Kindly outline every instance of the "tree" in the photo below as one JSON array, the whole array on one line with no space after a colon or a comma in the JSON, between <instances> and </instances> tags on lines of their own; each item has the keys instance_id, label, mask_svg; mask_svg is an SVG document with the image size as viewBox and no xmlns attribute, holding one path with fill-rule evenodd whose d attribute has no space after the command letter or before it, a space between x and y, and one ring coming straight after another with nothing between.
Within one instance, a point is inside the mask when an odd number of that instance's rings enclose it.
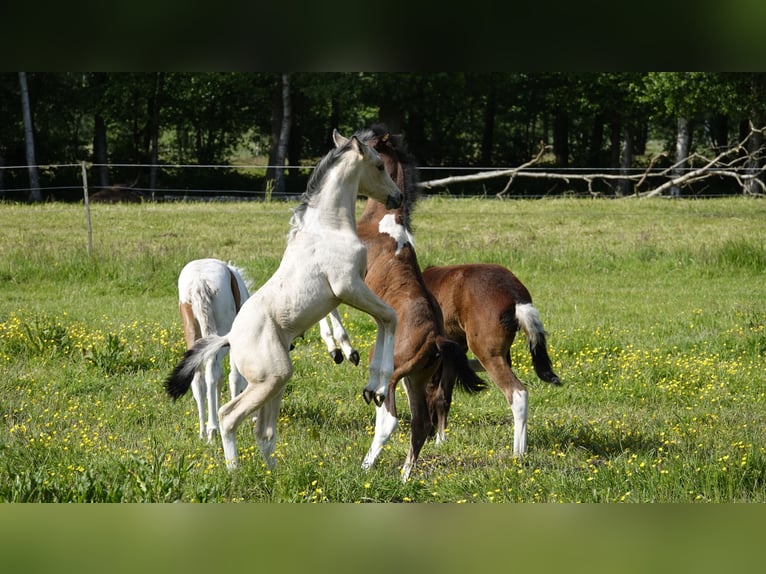
<instances>
[{"instance_id":1,"label":"tree","mask_svg":"<svg viewBox=\"0 0 766 574\"><path fill-rule=\"evenodd\" d=\"M106 86L108 79L108 75L102 72L92 73L91 90L93 96L92 101L94 112L93 116L94 120L93 139L93 162L97 164L95 168L98 184L103 188L109 187L108 151L107 130L105 115L106 111L104 104Z\"/></svg>"},{"instance_id":2,"label":"tree","mask_svg":"<svg viewBox=\"0 0 766 574\"><path fill-rule=\"evenodd\" d=\"M725 81L718 74L699 72L651 72L645 76L645 100L652 105L656 120L670 119L675 122L675 144L674 148L675 164L673 176L677 180L688 167L686 159L690 156L693 148L693 125L708 116L730 110L733 102L733 92L731 84ZM672 186L670 195L680 195L680 187Z\"/></svg>"},{"instance_id":3,"label":"tree","mask_svg":"<svg viewBox=\"0 0 766 574\"><path fill-rule=\"evenodd\" d=\"M42 201L42 197L39 180L35 152L34 133L27 77L26 72L18 72L19 78L26 147L26 157L28 169L30 189L29 194L29 201L34 202L38 202Z\"/></svg>"},{"instance_id":4,"label":"tree","mask_svg":"<svg viewBox=\"0 0 766 574\"><path fill-rule=\"evenodd\" d=\"M283 168L286 158L292 119L291 113L290 94L290 74L284 73L281 78L282 119L279 136L276 149L275 164L274 193L279 194L283 193L285 189Z\"/></svg>"}]
</instances>

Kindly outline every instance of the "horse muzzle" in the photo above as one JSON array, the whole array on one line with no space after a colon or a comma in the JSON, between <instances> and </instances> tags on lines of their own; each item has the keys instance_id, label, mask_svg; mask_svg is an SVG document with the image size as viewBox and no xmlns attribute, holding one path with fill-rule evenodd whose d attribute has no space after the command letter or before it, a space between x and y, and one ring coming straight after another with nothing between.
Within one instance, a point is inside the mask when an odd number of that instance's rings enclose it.
<instances>
[{"instance_id":1,"label":"horse muzzle","mask_svg":"<svg viewBox=\"0 0 766 574\"><path fill-rule=\"evenodd\" d=\"M385 207L388 209L396 209L402 206L403 202L403 195L401 192L396 195L389 195L386 200Z\"/></svg>"}]
</instances>

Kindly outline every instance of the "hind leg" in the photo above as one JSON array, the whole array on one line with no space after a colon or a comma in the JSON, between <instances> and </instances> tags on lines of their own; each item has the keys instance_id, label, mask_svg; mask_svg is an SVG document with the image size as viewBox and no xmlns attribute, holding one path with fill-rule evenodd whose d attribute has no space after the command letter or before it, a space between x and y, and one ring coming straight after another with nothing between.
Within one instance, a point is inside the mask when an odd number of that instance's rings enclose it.
<instances>
[{"instance_id":1,"label":"hind leg","mask_svg":"<svg viewBox=\"0 0 766 574\"><path fill-rule=\"evenodd\" d=\"M205 383L203 373L197 370L194 374L191 386L194 399L197 406L199 426L199 437L203 440L206 436L206 409L207 405Z\"/></svg>"},{"instance_id":2,"label":"hind leg","mask_svg":"<svg viewBox=\"0 0 766 574\"><path fill-rule=\"evenodd\" d=\"M356 367L359 363L360 358L358 353L351 344L350 339L340 319L340 315L336 307L329 315L332 326L332 336L338 343L341 347L343 353Z\"/></svg>"},{"instance_id":3,"label":"hind leg","mask_svg":"<svg viewBox=\"0 0 766 574\"><path fill-rule=\"evenodd\" d=\"M441 369L434 375L434 379L429 384L426 392L429 415L431 419L432 433L435 433L435 441L436 445L440 445L446 441L446 430L448 418L448 414L451 403L452 387L448 384L443 386L444 381L441 380ZM438 384L433 381L438 379Z\"/></svg>"},{"instance_id":4,"label":"hind leg","mask_svg":"<svg viewBox=\"0 0 766 574\"><path fill-rule=\"evenodd\" d=\"M208 409L208 418L206 426L206 433L208 442L212 442L213 437L219 430L218 409L220 394L220 381L222 377L222 359L228 350L220 350L213 359L207 363L205 370L205 380Z\"/></svg>"},{"instance_id":5,"label":"hind leg","mask_svg":"<svg viewBox=\"0 0 766 574\"><path fill-rule=\"evenodd\" d=\"M243 420L263 406L274 397L280 397L286 382L290 376L278 376L270 375L261 380L249 383L242 393L221 407L219 414L221 436L226 464L229 469L235 469L238 461L236 445L236 431ZM257 427L255 432L260 437L259 444L263 452L264 447L268 442L276 440L276 432L269 436L268 431L273 425L270 420L264 422L260 434ZM255 427L259 426L265 417L265 413L259 412ZM265 461L270 464L270 457ZM274 424L277 418L274 414ZM276 409L278 414L278 405Z\"/></svg>"},{"instance_id":6,"label":"hind leg","mask_svg":"<svg viewBox=\"0 0 766 574\"><path fill-rule=\"evenodd\" d=\"M241 393L247 385L246 381L239 371L234 363L230 360L230 370L228 378L228 382L230 394L230 398L232 399Z\"/></svg>"},{"instance_id":7,"label":"hind leg","mask_svg":"<svg viewBox=\"0 0 766 574\"><path fill-rule=\"evenodd\" d=\"M424 382L411 379L403 379L403 383L408 389L408 397L411 413L411 435L410 448L402 470L402 481L406 482L419 456L419 454L431 430L432 426L428 411L425 393Z\"/></svg>"},{"instance_id":8,"label":"hind leg","mask_svg":"<svg viewBox=\"0 0 766 574\"><path fill-rule=\"evenodd\" d=\"M526 453L527 443L528 392L525 386L512 371L509 351L510 343L499 343L495 346L491 346L491 340L483 340L480 347L478 341L469 341L469 346L480 361L491 378L503 393L511 409L514 420L514 439L513 452L514 456L520 456Z\"/></svg>"},{"instance_id":9,"label":"hind leg","mask_svg":"<svg viewBox=\"0 0 766 574\"><path fill-rule=\"evenodd\" d=\"M277 437L277 422L284 390L284 385L280 391L260 407L258 416L255 421L254 434L262 457L268 469L274 469L276 461L273 455L274 454Z\"/></svg>"},{"instance_id":10,"label":"hind leg","mask_svg":"<svg viewBox=\"0 0 766 574\"><path fill-rule=\"evenodd\" d=\"M338 347L334 338L331 327L328 321L327 317L323 317L319 322L320 337L325 342L328 352L336 364L340 364L343 360L343 355L341 351Z\"/></svg>"}]
</instances>

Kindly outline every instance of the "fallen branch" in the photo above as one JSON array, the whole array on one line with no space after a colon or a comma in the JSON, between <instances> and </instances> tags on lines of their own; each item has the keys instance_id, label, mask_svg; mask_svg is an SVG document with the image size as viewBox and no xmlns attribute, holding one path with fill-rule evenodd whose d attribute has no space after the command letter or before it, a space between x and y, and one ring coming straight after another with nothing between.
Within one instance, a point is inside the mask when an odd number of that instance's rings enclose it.
<instances>
[{"instance_id":1,"label":"fallen branch","mask_svg":"<svg viewBox=\"0 0 766 574\"><path fill-rule=\"evenodd\" d=\"M597 195L593 188L594 181L636 181L634 189L638 189L650 176L654 179L668 177L667 181L650 190L642 192L636 191L635 197L649 198L659 196L675 186L685 187L711 177L728 177L734 179L741 187L745 193L753 193L752 189L755 185L759 190L758 194L766 194L766 185L761 177L766 170L764 159L766 152L766 146L762 146L756 150L743 154L751 137L757 133L764 135L766 128L756 129L751 126L751 131L741 142L711 158L695 153L656 173L652 173L655 163L662 157L668 157L666 152L653 157L647 169L643 173L629 174L612 174L602 173L568 174L526 170L540 161L545 152L550 147L542 144L538 153L533 159L515 168L487 171L461 176L453 176L420 182L419 187L425 189L433 189L460 183L466 183L504 177L509 178L503 190L495 195L499 198L504 197L517 177L569 181L585 181L588 185L588 190L591 195ZM685 170L680 176L673 176L673 171L681 165L691 165L694 160L705 163L699 167Z\"/></svg>"},{"instance_id":2,"label":"fallen branch","mask_svg":"<svg viewBox=\"0 0 766 574\"><path fill-rule=\"evenodd\" d=\"M535 158L518 167L501 170L497 170L461 176L451 176L446 178L424 181L418 184L420 188L427 189L432 189L440 187L446 187L454 183L461 182L459 183L478 181L500 177L510 176L510 180L506 187L506 191L515 175L538 162L543 156L545 151L551 147L541 143L540 150Z\"/></svg>"}]
</instances>

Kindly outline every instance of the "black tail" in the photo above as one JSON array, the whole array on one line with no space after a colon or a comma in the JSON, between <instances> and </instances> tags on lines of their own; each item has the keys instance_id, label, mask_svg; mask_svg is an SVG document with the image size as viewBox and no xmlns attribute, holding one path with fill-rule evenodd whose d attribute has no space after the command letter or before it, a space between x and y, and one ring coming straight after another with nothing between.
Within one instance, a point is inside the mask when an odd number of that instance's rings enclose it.
<instances>
[{"instance_id":1,"label":"black tail","mask_svg":"<svg viewBox=\"0 0 766 574\"><path fill-rule=\"evenodd\" d=\"M523 304L517 304L515 310L515 316L519 326L526 333L529 343L529 347L535 371L540 379L546 382L556 385L562 384L558 376L554 373L549 355L547 349L547 343L544 329L537 310L531 303L525 303Z\"/></svg>"},{"instance_id":2,"label":"black tail","mask_svg":"<svg viewBox=\"0 0 766 574\"><path fill-rule=\"evenodd\" d=\"M548 354L546 339L544 333L538 337L537 345L533 346L530 341L530 351L535 371L540 379L546 382L559 386L562 384L559 378L553 370L551 360Z\"/></svg>"},{"instance_id":3,"label":"black tail","mask_svg":"<svg viewBox=\"0 0 766 574\"><path fill-rule=\"evenodd\" d=\"M210 336L198 340L192 348L187 350L183 358L176 366L164 382L164 387L168 395L175 400L181 397L189 390L195 373L200 366L214 354L223 347L229 345L227 337Z\"/></svg>"},{"instance_id":4,"label":"black tail","mask_svg":"<svg viewBox=\"0 0 766 574\"><path fill-rule=\"evenodd\" d=\"M471 368L465 352L457 343L449 339L440 337L436 343L442 354L441 380L443 388L447 382L451 388L457 382L459 387L464 391L472 394L484 390L487 386L486 382L477 375L475 371Z\"/></svg>"}]
</instances>

